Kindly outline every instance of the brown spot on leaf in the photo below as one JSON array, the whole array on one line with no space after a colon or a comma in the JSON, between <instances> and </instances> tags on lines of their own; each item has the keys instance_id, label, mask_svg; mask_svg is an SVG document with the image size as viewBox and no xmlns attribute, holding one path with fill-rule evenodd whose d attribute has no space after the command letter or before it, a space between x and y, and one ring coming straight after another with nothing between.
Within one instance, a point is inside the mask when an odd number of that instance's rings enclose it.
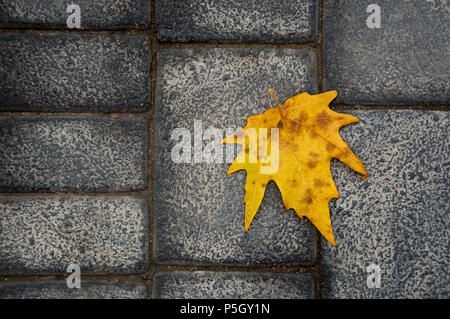
<instances>
[{"instance_id":1,"label":"brown spot on leaf","mask_svg":"<svg viewBox=\"0 0 450 319\"><path fill-rule=\"evenodd\" d=\"M312 197L307 195L308 196L306 196L303 198L303 202L307 204L312 204L313 200Z\"/></svg>"},{"instance_id":2,"label":"brown spot on leaf","mask_svg":"<svg viewBox=\"0 0 450 319\"><path fill-rule=\"evenodd\" d=\"M304 111L300 111L298 118L299 122L303 123L303 122L307 121L309 117L307 113Z\"/></svg>"},{"instance_id":3,"label":"brown spot on leaf","mask_svg":"<svg viewBox=\"0 0 450 319\"><path fill-rule=\"evenodd\" d=\"M310 169L311 167L311 169L317 166L318 161L317 159L319 155L320 154L311 151L310 150L309 155L311 158L308 162L307 164Z\"/></svg>"},{"instance_id":4,"label":"brown spot on leaf","mask_svg":"<svg viewBox=\"0 0 450 319\"><path fill-rule=\"evenodd\" d=\"M317 187L322 187L326 185L326 184L323 180L319 179L314 179L314 186Z\"/></svg>"},{"instance_id":5,"label":"brown spot on leaf","mask_svg":"<svg viewBox=\"0 0 450 319\"><path fill-rule=\"evenodd\" d=\"M309 160L307 164L310 169L311 167L311 169L317 166L317 160Z\"/></svg>"},{"instance_id":6,"label":"brown spot on leaf","mask_svg":"<svg viewBox=\"0 0 450 319\"><path fill-rule=\"evenodd\" d=\"M309 188L306 190L306 194L304 198L303 197L303 202L308 204L312 204L313 201L312 190L313 189Z\"/></svg>"},{"instance_id":7,"label":"brown spot on leaf","mask_svg":"<svg viewBox=\"0 0 450 319\"><path fill-rule=\"evenodd\" d=\"M301 126L298 122L294 122L294 120L291 125L292 130L295 131L295 132L300 130Z\"/></svg>"},{"instance_id":8,"label":"brown spot on leaf","mask_svg":"<svg viewBox=\"0 0 450 319\"><path fill-rule=\"evenodd\" d=\"M335 145L329 142L328 141L326 148L326 150L330 152L334 150L336 147Z\"/></svg>"},{"instance_id":9,"label":"brown spot on leaf","mask_svg":"<svg viewBox=\"0 0 450 319\"><path fill-rule=\"evenodd\" d=\"M331 121L331 119L326 112L327 111L323 111L317 116L317 120L316 121L318 126L324 130L326 130Z\"/></svg>"}]
</instances>

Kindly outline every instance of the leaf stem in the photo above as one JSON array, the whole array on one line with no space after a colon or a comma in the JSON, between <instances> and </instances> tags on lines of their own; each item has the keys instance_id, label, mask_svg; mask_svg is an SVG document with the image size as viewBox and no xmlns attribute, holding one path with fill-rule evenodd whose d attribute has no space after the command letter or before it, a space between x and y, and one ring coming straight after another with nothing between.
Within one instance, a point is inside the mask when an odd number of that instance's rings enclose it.
<instances>
[{"instance_id":1,"label":"leaf stem","mask_svg":"<svg viewBox=\"0 0 450 319\"><path fill-rule=\"evenodd\" d=\"M280 115L283 126L287 128L286 124L284 120L285 117L283 115L281 109L281 107L277 98L274 92L274 89L272 88L268 88L267 90L269 93L274 99L276 103L277 107L278 110Z\"/></svg>"}]
</instances>

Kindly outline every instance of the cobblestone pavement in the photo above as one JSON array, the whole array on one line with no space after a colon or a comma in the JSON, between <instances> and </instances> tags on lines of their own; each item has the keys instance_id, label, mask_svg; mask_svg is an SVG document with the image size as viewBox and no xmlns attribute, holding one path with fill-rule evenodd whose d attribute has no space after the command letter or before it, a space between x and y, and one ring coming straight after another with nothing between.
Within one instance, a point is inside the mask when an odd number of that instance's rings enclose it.
<instances>
[{"instance_id":1,"label":"cobblestone pavement","mask_svg":"<svg viewBox=\"0 0 450 319\"><path fill-rule=\"evenodd\" d=\"M238 1L126 0L30 1L24 0L2 0L0 10L0 298L450 298L449 251L449 159L450 43L447 25L450 20L450 6L446 0L344 0ZM248 233L244 233L244 172L226 176L228 163L194 163L174 163L171 159L173 129L186 128L192 135L198 122L204 129L216 127L225 135L225 129L243 127L248 116L259 114L274 102L265 89L273 87L281 101L306 90L311 94L335 89L340 93L331 108L360 117L361 122L341 129L341 134L368 169L369 178L365 181L343 164L333 160L331 167L341 198L329 203L337 249L324 240L308 220L300 220L293 211L285 212L277 186L270 182L260 209ZM67 288L68 264L80 265L82 288Z\"/></svg>"}]
</instances>

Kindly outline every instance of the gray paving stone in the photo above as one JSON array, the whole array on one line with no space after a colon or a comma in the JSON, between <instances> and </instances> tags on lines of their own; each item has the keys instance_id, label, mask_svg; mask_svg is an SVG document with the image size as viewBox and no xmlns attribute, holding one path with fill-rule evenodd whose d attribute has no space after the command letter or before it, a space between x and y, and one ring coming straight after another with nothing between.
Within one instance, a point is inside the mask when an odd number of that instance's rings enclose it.
<instances>
[{"instance_id":1,"label":"gray paving stone","mask_svg":"<svg viewBox=\"0 0 450 319\"><path fill-rule=\"evenodd\" d=\"M28 111L35 110L61 111L65 110L80 111L84 110L112 112L137 111L145 111L149 104L150 87L149 64L151 59L149 38L145 35L51 33L2 32L0 36L0 110Z\"/></svg>"},{"instance_id":2,"label":"gray paving stone","mask_svg":"<svg viewBox=\"0 0 450 319\"><path fill-rule=\"evenodd\" d=\"M2 0L0 3L0 26L12 26L16 27L29 26L36 26L47 27L51 26L62 27L67 27L67 18L72 14L66 12L67 6L74 3L80 6L81 14L81 29L111 29L141 27L148 27L150 24L150 1L144 0L79 0L75 1L67 0L42 0L38 1L20 0Z\"/></svg>"},{"instance_id":3,"label":"gray paving stone","mask_svg":"<svg viewBox=\"0 0 450 319\"><path fill-rule=\"evenodd\" d=\"M65 280L56 281L55 279L50 281L26 282L4 282L0 283L0 299L143 299L147 297L146 284L139 282L117 282L91 281L81 280L81 289L69 289L66 284Z\"/></svg>"},{"instance_id":4,"label":"gray paving stone","mask_svg":"<svg viewBox=\"0 0 450 319\"><path fill-rule=\"evenodd\" d=\"M135 197L89 196L68 196L27 196L5 197L0 198L0 264L0 273L8 274L27 273L41 274L46 273L66 273L67 266L72 263L79 263L82 274L87 273L131 273L141 271L146 268L147 262L148 241L147 200Z\"/></svg>"},{"instance_id":5,"label":"gray paving stone","mask_svg":"<svg viewBox=\"0 0 450 319\"><path fill-rule=\"evenodd\" d=\"M212 272L198 271L196 272L159 272L154 275L153 284L153 298L166 299L229 299L247 298L254 299L299 299L314 298L314 280L309 274L293 273L254 273L232 272Z\"/></svg>"},{"instance_id":6,"label":"gray paving stone","mask_svg":"<svg viewBox=\"0 0 450 319\"><path fill-rule=\"evenodd\" d=\"M244 127L247 116L259 114L275 103L265 89L273 86L281 101L299 92L316 92L315 54L311 51L294 49L266 49L222 48L215 49L163 50L159 52L156 104L155 155L154 160L155 260L162 263L186 263L257 264L312 264L315 258L315 231L307 220L300 220L292 211L286 212L282 206L281 195L273 182L268 185L263 203L248 233L244 233L244 196L245 172L240 172L227 176L228 163L193 164L175 163L171 160L171 150L175 143L171 138L172 129L179 127L189 129L192 135L194 120L202 120L204 128L216 127L224 134L226 128Z\"/></svg>"},{"instance_id":7,"label":"gray paving stone","mask_svg":"<svg viewBox=\"0 0 450 319\"><path fill-rule=\"evenodd\" d=\"M228 1L212 0L206 1L157 0L157 23L158 39L165 41L196 41L241 42L295 42L314 41L317 35L318 9L318 1L314 0L275 1L265 0Z\"/></svg>"},{"instance_id":8,"label":"gray paving stone","mask_svg":"<svg viewBox=\"0 0 450 319\"><path fill-rule=\"evenodd\" d=\"M106 191L119 191L140 190L145 188L147 184L147 166L148 124L144 118L132 117L109 118L105 117L39 116L16 117L5 116L0 118L0 177L0 191L46 190L59 191L67 190Z\"/></svg>"},{"instance_id":9,"label":"gray paving stone","mask_svg":"<svg viewBox=\"0 0 450 319\"><path fill-rule=\"evenodd\" d=\"M450 298L449 251L449 211L450 163L449 122L450 116L449 112L397 111L352 112L361 119L361 123L341 130L342 136L352 147L369 171L367 181L362 181L341 163L333 163L332 171L341 198L330 205L333 230L338 247L334 248L328 242L323 241L324 293L326 298ZM367 268L371 263L381 267L381 288L367 288Z\"/></svg>"},{"instance_id":10,"label":"gray paving stone","mask_svg":"<svg viewBox=\"0 0 450 319\"><path fill-rule=\"evenodd\" d=\"M348 0L344 1L330 0L324 2L324 27L325 31L324 46L324 77L326 90L336 89L339 93L338 101L349 103L397 104L422 103L448 103L450 99L450 60L448 23L450 15L448 2L444 0L404 0L398 1L380 0L375 2L381 7L381 28L369 29L365 22L371 13L366 13L366 7L374 1Z\"/></svg>"}]
</instances>

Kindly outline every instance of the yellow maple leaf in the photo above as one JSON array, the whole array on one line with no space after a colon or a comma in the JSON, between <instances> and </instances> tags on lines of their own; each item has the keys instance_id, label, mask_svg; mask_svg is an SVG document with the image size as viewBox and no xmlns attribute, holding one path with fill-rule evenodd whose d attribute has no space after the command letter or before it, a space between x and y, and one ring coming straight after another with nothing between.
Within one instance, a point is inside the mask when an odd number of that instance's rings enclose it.
<instances>
[{"instance_id":1,"label":"yellow maple leaf","mask_svg":"<svg viewBox=\"0 0 450 319\"><path fill-rule=\"evenodd\" d=\"M245 190L245 231L247 231L262 201L267 183L274 180L280 191L286 210L293 209L301 219L305 215L331 244L336 245L332 232L329 208L329 201L333 198L339 198L339 194L334 183L330 169L331 158L337 158L354 170L362 174L363 180L368 176L363 164L356 156L339 134L339 130L342 126L360 121L357 117L332 111L328 105L337 95L337 91L331 91L313 96L305 92L290 98L281 107L271 88L269 92L274 98L278 107L267 109L264 113L248 118L246 126L241 130L225 138L221 143L240 144L244 147L229 168L227 175L242 169L247 171Z\"/></svg>"}]
</instances>

